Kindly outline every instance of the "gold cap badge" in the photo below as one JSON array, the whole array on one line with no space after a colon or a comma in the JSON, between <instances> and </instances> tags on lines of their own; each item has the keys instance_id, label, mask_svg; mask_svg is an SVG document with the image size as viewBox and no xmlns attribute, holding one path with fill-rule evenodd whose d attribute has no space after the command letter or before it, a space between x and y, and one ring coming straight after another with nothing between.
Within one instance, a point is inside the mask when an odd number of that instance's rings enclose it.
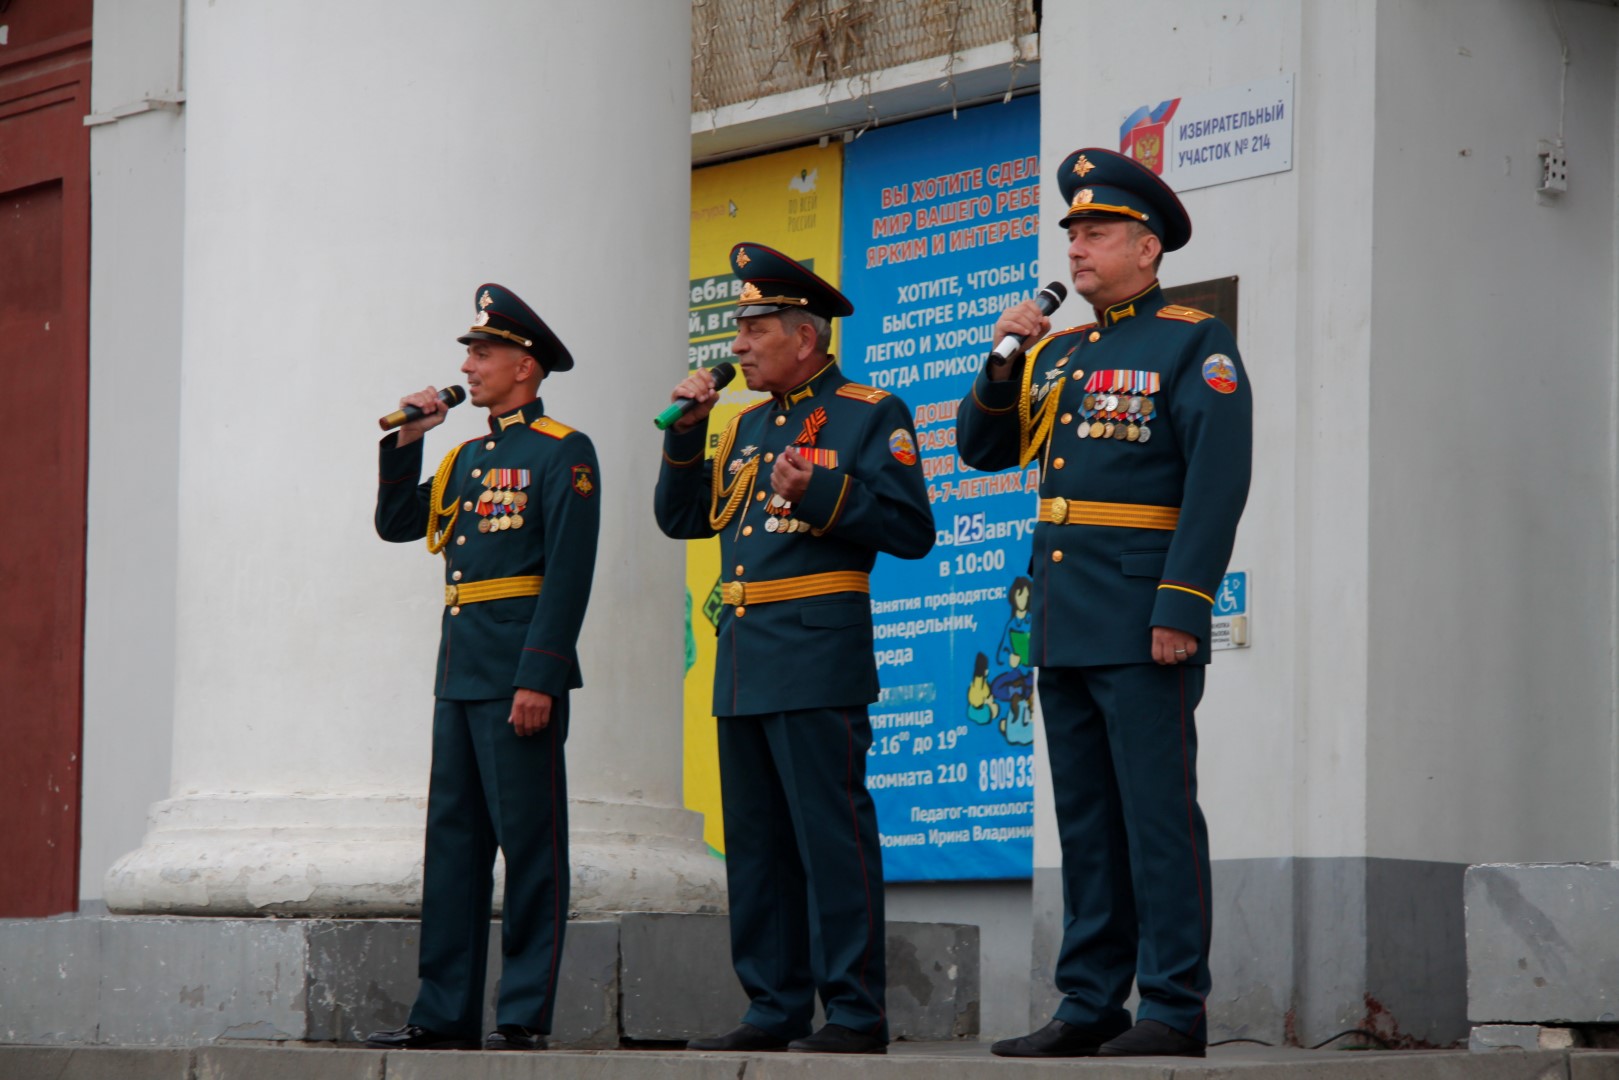
<instances>
[{"instance_id":1,"label":"gold cap badge","mask_svg":"<svg viewBox=\"0 0 1619 1080\"><path fill-rule=\"evenodd\" d=\"M478 305L481 309L485 309L492 305L494 301L489 292L486 289L479 298Z\"/></svg>"},{"instance_id":2,"label":"gold cap badge","mask_svg":"<svg viewBox=\"0 0 1619 1080\"><path fill-rule=\"evenodd\" d=\"M490 316L486 309L479 312L473 323L474 327L480 327L488 324Z\"/></svg>"},{"instance_id":3,"label":"gold cap badge","mask_svg":"<svg viewBox=\"0 0 1619 1080\"><path fill-rule=\"evenodd\" d=\"M744 249L737 252L736 263L739 268L744 268L752 261Z\"/></svg>"},{"instance_id":4,"label":"gold cap badge","mask_svg":"<svg viewBox=\"0 0 1619 1080\"><path fill-rule=\"evenodd\" d=\"M745 283L739 297L739 302L746 303L750 303L759 301L763 299L762 293L753 282Z\"/></svg>"},{"instance_id":5,"label":"gold cap badge","mask_svg":"<svg viewBox=\"0 0 1619 1080\"><path fill-rule=\"evenodd\" d=\"M1085 155L1081 154L1075 162L1073 169L1074 173L1083 178L1096 167Z\"/></svg>"},{"instance_id":6,"label":"gold cap badge","mask_svg":"<svg viewBox=\"0 0 1619 1080\"><path fill-rule=\"evenodd\" d=\"M1087 205L1092 203L1094 196L1093 190L1088 188L1082 188L1076 195L1074 201L1074 205Z\"/></svg>"}]
</instances>

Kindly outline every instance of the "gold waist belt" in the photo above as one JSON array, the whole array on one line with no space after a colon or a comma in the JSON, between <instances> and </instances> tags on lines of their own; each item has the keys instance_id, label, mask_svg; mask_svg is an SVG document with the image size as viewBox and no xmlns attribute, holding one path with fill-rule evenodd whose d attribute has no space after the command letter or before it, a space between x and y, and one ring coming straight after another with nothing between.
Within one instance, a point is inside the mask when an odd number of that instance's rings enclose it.
<instances>
[{"instance_id":1,"label":"gold waist belt","mask_svg":"<svg viewBox=\"0 0 1619 1080\"><path fill-rule=\"evenodd\" d=\"M540 594L543 581L543 576L521 576L445 585L445 605L459 605L518 597L535 596Z\"/></svg>"},{"instance_id":2,"label":"gold waist belt","mask_svg":"<svg viewBox=\"0 0 1619 1080\"><path fill-rule=\"evenodd\" d=\"M722 603L740 608L748 604L766 603L819 596L842 592L856 592L869 593L869 573L842 571L798 576L789 578L755 582L727 581L722 584Z\"/></svg>"},{"instance_id":3,"label":"gold waist belt","mask_svg":"<svg viewBox=\"0 0 1619 1080\"><path fill-rule=\"evenodd\" d=\"M1177 527L1180 508L1140 504L1076 501L1058 498L1040 500L1039 521L1061 525L1097 525L1165 530L1172 531Z\"/></svg>"}]
</instances>

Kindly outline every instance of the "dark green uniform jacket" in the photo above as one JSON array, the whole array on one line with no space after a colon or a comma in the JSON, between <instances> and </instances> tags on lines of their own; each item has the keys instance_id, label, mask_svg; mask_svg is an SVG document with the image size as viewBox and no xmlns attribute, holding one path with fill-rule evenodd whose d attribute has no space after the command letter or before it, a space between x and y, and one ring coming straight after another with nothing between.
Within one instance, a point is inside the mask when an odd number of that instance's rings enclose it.
<instances>
[{"instance_id":1,"label":"dark green uniform jacket","mask_svg":"<svg viewBox=\"0 0 1619 1080\"><path fill-rule=\"evenodd\" d=\"M920 466L911 414L899 397L848 381L833 361L802 386L745 410L734 419L720 442L714 465L704 461L706 430L700 425L683 434L668 431L655 499L655 516L663 532L674 538L697 539L716 534L710 515L717 474L723 510L727 493L736 500L734 514L720 528L723 579L745 584L840 571L870 573L878 551L918 559L932 549L935 531ZM719 620L713 709L720 717L822 707L865 706L878 694L869 593L852 590L775 602L726 605ZM778 506L770 484L772 464L783 449L794 444L818 458L805 495L795 507Z\"/></svg>"},{"instance_id":2,"label":"dark green uniform jacket","mask_svg":"<svg viewBox=\"0 0 1619 1080\"><path fill-rule=\"evenodd\" d=\"M520 686L559 697L582 685L576 646L592 583L600 515L599 472L594 446L586 435L543 416L543 405L537 400L490 421L491 434L463 443L445 459L450 469L441 509L457 511L444 550L446 586L539 575L545 578L539 595L445 604L435 686L438 698L465 700L509 699ZM376 528L383 540L420 543L427 534L432 483L420 483L423 440L398 448L395 434L382 439ZM480 530L479 523L521 517L521 526ZM486 490L496 497L480 503Z\"/></svg>"},{"instance_id":3,"label":"dark green uniform jacket","mask_svg":"<svg viewBox=\"0 0 1619 1080\"><path fill-rule=\"evenodd\" d=\"M1207 663L1212 603L1225 571L1250 482L1252 396L1234 338L1222 322L1194 309L1166 304L1157 283L1149 290L1101 313L1101 321L1052 334L1030 350L1007 381L993 382L982 372L958 410L958 452L965 463L981 470L999 471L1039 458L1041 500L1063 498L1072 503L1129 504L1121 508L1078 508L1121 523L1052 523L1043 515L1035 530L1032 560L1031 661L1036 666L1073 667L1151 662L1151 626L1174 628L1197 636L1201 645L1192 662ZM1174 529L1140 527L1137 522L1163 513L1139 511L1139 505L1179 510Z\"/></svg>"}]
</instances>

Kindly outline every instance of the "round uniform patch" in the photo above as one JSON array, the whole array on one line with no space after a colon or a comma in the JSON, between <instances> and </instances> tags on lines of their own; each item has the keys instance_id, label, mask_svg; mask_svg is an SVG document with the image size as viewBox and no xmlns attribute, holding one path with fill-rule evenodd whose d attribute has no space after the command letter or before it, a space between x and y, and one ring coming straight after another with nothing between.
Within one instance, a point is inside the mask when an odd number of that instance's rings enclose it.
<instances>
[{"instance_id":1,"label":"round uniform patch","mask_svg":"<svg viewBox=\"0 0 1619 1080\"><path fill-rule=\"evenodd\" d=\"M1236 368L1228 356L1216 353L1205 360L1202 369L1203 377L1206 383L1215 390L1223 394L1230 394L1238 388L1238 380Z\"/></svg>"},{"instance_id":2,"label":"round uniform patch","mask_svg":"<svg viewBox=\"0 0 1619 1080\"><path fill-rule=\"evenodd\" d=\"M889 435L889 445L892 456L904 465L914 465L918 459L915 444L910 432L904 429L896 429Z\"/></svg>"}]
</instances>

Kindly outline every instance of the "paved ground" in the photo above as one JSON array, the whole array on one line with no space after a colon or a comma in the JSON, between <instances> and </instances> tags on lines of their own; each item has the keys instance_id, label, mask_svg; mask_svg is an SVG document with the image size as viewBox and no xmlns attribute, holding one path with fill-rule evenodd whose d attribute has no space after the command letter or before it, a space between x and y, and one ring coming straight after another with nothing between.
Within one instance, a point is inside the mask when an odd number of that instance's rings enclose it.
<instances>
[{"instance_id":1,"label":"paved ground","mask_svg":"<svg viewBox=\"0 0 1619 1080\"><path fill-rule=\"evenodd\" d=\"M1140 1059L1122 1062L1100 1060L1024 1061L993 1058L984 1043L899 1043L887 1057L835 1058L793 1054L735 1055L685 1053L664 1049L516 1054L469 1052L382 1053L358 1048L216 1045L188 1049L0 1046L0 1080L526 1080L995 1080L1136 1080L1584 1080L1619 1080L1619 1051L1565 1051L1470 1053L1463 1051L1366 1052L1274 1049L1245 1045L1215 1048L1205 1060Z\"/></svg>"}]
</instances>

